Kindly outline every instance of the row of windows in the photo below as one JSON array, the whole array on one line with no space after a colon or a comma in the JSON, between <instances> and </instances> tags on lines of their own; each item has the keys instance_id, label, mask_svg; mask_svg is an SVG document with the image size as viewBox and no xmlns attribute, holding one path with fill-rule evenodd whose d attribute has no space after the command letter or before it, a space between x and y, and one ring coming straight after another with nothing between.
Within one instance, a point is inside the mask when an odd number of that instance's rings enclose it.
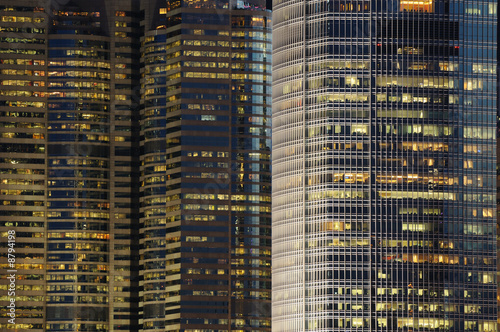
<instances>
[{"instance_id":1,"label":"row of windows","mask_svg":"<svg viewBox=\"0 0 500 332\"><path fill-rule=\"evenodd\" d=\"M404 87L409 88L413 87L426 88L430 88L451 89L460 86L458 79L452 80L446 77L424 77L416 76L418 77L398 76L380 76L376 78L376 87ZM483 90L483 80L479 79L464 79L463 84L464 90Z\"/></svg>"},{"instance_id":2,"label":"row of windows","mask_svg":"<svg viewBox=\"0 0 500 332\"><path fill-rule=\"evenodd\" d=\"M454 329L461 330L463 325L463 331L479 331L496 332L497 330L496 321L473 321L467 320L463 322L455 321L450 319L430 318L397 318L397 327L399 331L406 331L410 329L422 329L428 331L437 331ZM367 318L336 318L334 319L322 320L314 319L308 320L308 329L313 330L325 328L352 328L356 329L366 328L370 328L370 320ZM377 318L376 323L376 327L372 325L372 328L386 328L389 326L394 329L390 319L386 318Z\"/></svg>"},{"instance_id":3,"label":"row of windows","mask_svg":"<svg viewBox=\"0 0 500 332\"><path fill-rule=\"evenodd\" d=\"M5 96L27 97L43 97L47 96L45 92L36 91L32 91L12 90L2 90L1 92L0 90L0 95Z\"/></svg>"},{"instance_id":4,"label":"row of windows","mask_svg":"<svg viewBox=\"0 0 500 332\"><path fill-rule=\"evenodd\" d=\"M24 101L0 101L0 106L17 107L23 108L30 107L40 108L42 109L46 107L46 103L42 102Z\"/></svg>"},{"instance_id":5,"label":"row of windows","mask_svg":"<svg viewBox=\"0 0 500 332\"><path fill-rule=\"evenodd\" d=\"M19 16L14 16L2 15L0 18L1 23L2 22L9 22L28 23L40 23L44 22L45 19L42 17Z\"/></svg>"},{"instance_id":6,"label":"row of windows","mask_svg":"<svg viewBox=\"0 0 500 332\"><path fill-rule=\"evenodd\" d=\"M0 37L0 42L7 43L18 44L16 43L27 44L45 44L46 39L32 38L26 38L8 37ZM28 52L27 54L32 54L34 53ZM23 51L20 51L25 54Z\"/></svg>"},{"instance_id":7,"label":"row of windows","mask_svg":"<svg viewBox=\"0 0 500 332\"><path fill-rule=\"evenodd\" d=\"M0 85L7 86L45 86L45 81L41 81L21 80L1 80L0 83Z\"/></svg>"},{"instance_id":8,"label":"row of windows","mask_svg":"<svg viewBox=\"0 0 500 332\"><path fill-rule=\"evenodd\" d=\"M103 240L109 240L110 235L106 233L98 233L94 232L90 233L86 232L58 232L52 233L52 232L47 234L47 238L50 239L80 239ZM109 219L109 215L108 213L108 217ZM83 215L80 217L84 217ZM91 212L86 212L89 213Z\"/></svg>"},{"instance_id":9,"label":"row of windows","mask_svg":"<svg viewBox=\"0 0 500 332\"><path fill-rule=\"evenodd\" d=\"M69 81L63 82L58 81L56 82L52 81L48 83L48 87L51 88L59 87L64 88L75 88L81 90L85 89L89 89L102 90L109 91L110 87L110 83L103 83L84 81L76 81L78 82L73 81Z\"/></svg>"},{"instance_id":10,"label":"row of windows","mask_svg":"<svg viewBox=\"0 0 500 332\"><path fill-rule=\"evenodd\" d=\"M17 174L26 175L30 174L37 175L41 175L45 174L45 170L43 169L37 169L17 168L0 168L0 174Z\"/></svg>"},{"instance_id":11,"label":"row of windows","mask_svg":"<svg viewBox=\"0 0 500 332\"><path fill-rule=\"evenodd\" d=\"M3 75L17 75L36 76L45 76L45 71L40 71L34 70L36 71L24 69L2 69L0 72Z\"/></svg>"},{"instance_id":12,"label":"row of windows","mask_svg":"<svg viewBox=\"0 0 500 332\"><path fill-rule=\"evenodd\" d=\"M457 232L449 231L451 234L455 233L467 235L489 235L496 234L492 225L480 225L464 224L463 229ZM439 229L435 224L429 223L402 223L402 231L419 232L433 232ZM417 263L425 262L414 257L413 260L409 259L407 261L419 262ZM431 260L424 260L426 261L433 262L431 258ZM449 264L453 264L451 260ZM404 256L402 261L405 261ZM455 260L456 265L458 261Z\"/></svg>"},{"instance_id":13,"label":"row of windows","mask_svg":"<svg viewBox=\"0 0 500 332\"><path fill-rule=\"evenodd\" d=\"M388 134L393 135L418 135L438 137L449 136L455 136L467 138L486 139L493 139L495 136L495 128L479 127L475 127L469 126L462 128L463 132L462 135L454 134L459 128L455 130L451 126L435 125L409 124L411 125L380 125L376 127L378 135ZM368 135L369 125L361 124L353 124L349 125L330 125L319 127L308 128L307 137L312 138L312 137L337 134L364 135Z\"/></svg>"},{"instance_id":14,"label":"row of windows","mask_svg":"<svg viewBox=\"0 0 500 332\"><path fill-rule=\"evenodd\" d=\"M49 71L48 74L49 77L60 77L83 78L93 78L103 80L109 80L111 76L110 75L109 73L104 73L93 71L81 71L65 70L63 71ZM120 78L116 76L117 74L116 75L115 73L115 78ZM87 82L90 83L94 83L94 81L90 81L92 82Z\"/></svg>"},{"instance_id":15,"label":"row of windows","mask_svg":"<svg viewBox=\"0 0 500 332\"><path fill-rule=\"evenodd\" d=\"M87 92L50 92L49 94L49 98L52 99L67 98L82 99L86 99L94 101L109 101L110 99L110 95L108 94L103 93Z\"/></svg>"},{"instance_id":16,"label":"row of windows","mask_svg":"<svg viewBox=\"0 0 500 332\"><path fill-rule=\"evenodd\" d=\"M13 48L0 48L0 54L14 54L33 55L44 55L46 50L42 49L37 49Z\"/></svg>"},{"instance_id":17,"label":"row of windows","mask_svg":"<svg viewBox=\"0 0 500 332\"><path fill-rule=\"evenodd\" d=\"M64 58L68 57L73 58L89 58L105 60L109 60L110 55L109 52L98 51L94 50L49 50L49 57L58 58Z\"/></svg>"},{"instance_id":18,"label":"row of windows","mask_svg":"<svg viewBox=\"0 0 500 332\"><path fill-rule=\"evenodd\" d=\"M23 179L2 179L0 183L6 185L44 185L44 180Z\"/></svg>"},{"instance_id":19,"label":"row of windows","mask_svg":"<svg viewBox=\"0 0 500 332\"><path fill-rule=\"evenodd\" d=\"M35 65L33 66L45 65L45 60L31 59L0 59L0 64L20 65L26 66Z\"/></svg>"}]
</instances>

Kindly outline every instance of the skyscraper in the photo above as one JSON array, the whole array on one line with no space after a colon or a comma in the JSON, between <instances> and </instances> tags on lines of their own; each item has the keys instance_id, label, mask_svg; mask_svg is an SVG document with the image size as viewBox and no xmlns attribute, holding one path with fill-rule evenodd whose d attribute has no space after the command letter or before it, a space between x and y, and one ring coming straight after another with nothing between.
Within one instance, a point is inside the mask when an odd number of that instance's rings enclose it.
<instances>
[{"instance_id":1,"label":"skyscraper","mask_svg":"<svg viewBox=\"0 0 500 332\"><path fill-rule=\"evenodd\" d=\"M496 331L497 309L496 298L495 179L496 47L497 2L391 0L387 1L355 1L273 2L273 330L278 331L444 331Z\"/></svg>"},{"instance_id":2,"label":"skyscraper","mask_svg":"<svg viewBox=\"0 0 500 332\"><path fill-rule=\"evenodd\" d=\"M0 3L0 230L1 234L0 329L47 331L249 331L270 331L270 105L271 37L270 14L263 3L132 1L93 1L45 2L21 0ZM15 231L14 258L8 257L9 237ZM10 314L10 302L15 299L15 321ZM8 295L12 284L16 295ZM16 278L7 279L12 269Z\"/></svg>"},{"instance_id":3,"label":"skyscraper","mask_svg":"<svg viewBox=\"0 0 500 332\"><path fill-rule=\"evenodd\" d=\"M500 55L497 51L497 98L496 102L497 112L497 129L496 133L497 143L496 153L497 157L497 286L497 299L498 303L497 307L500 307L500 262L498 258L500 255L500 214L498 213L500 210L500 192L498 188L500 188L500 166L498 157L500 153L500 102L499 104L500 98L500 76L498 72L498 65L500 62ZM500 27L497 23L497 46L500 40L499 33ZM500 330L500 316L498 316L498 323L497 330ZM498 23L498 15L497 17L497 21ZM500 315L500 312L498 314Z\"/></svg>"},{"instance_id":4,"label":"skyscraper","mask_svg":"<svg viewBox=\"0 0 500 332\"><path fill-rule=\"evenodd\" d=\"M270 12L265 9L265 2L189 1L174 2L144 1L142 52L144 66L141 72L143 87L141 117L141 307L144 331L162 330L173 331L270 331L270 98L271 42Z\"/></svg>"},{"instance_id":5,"label":"skyscraper","mask_svg":"<svg viewBox=\"0 0 500 332\"><path fill-rule=\"evenodd\" d=\"M138 146L137 113L138 104L133 108L133 88L138 85L137 52L139 37L134 35L134 26L138 25L137 7L130 2L71 1L58 9L54 3L48 16L47 69L47 111L46 115L47 163L46 285L46 329L53 331L83 331L129 330L138 329L137 305L138 265L131 256L134 252L131 243L137 236L138 204L138 163L133 161Z\"/></svg>"},{"instance_id":6,"label":"skyscraper","mask_svg":"<svg viewBox=\"0 0 500 332\"><path fill-rule=\"evenodd\" d=\"M139 85L138 56L139 40L138 31L139 25L138 4L131 1L73 1L64 3L35 1L4 1L0 7L0 68L2 90L0 94L1 198L2 268L15 270L15 296L7 295L7 272L2 273L2 293L1 329L11 328L40 331L130 331L138 329L138 246L132 244L138 238L139 176L138 100L134 101L134 88ZM14 263L7 261L7 234L15 230ZM13 298L16 304L15 321L7 321L9 310L6 306Z\"/></svg>"},{"instance_id":7,"label":"skyscraper","mask_svg":"<svg viewBox=\"0 0 500 332\"><path fill-rule=\"evenodd\" d=\"M45 305L44 301L45 287L45 243L46 167L46 70L47 60L45 54L47 38L45 17L37 7L31 6L31 11L24 11L26 4L18 2L20 8L7 6L2 3L1 7L0 56L1 76L0 109L1 124L0 143L0 172L1 176L0 191L1 198L0 217L2 263L0 329L5 330L7 326L10 300L7 295L10 284L8 270L16 269L16 283L23 283L22 287L16 287L17 300L15 304L19 318L16 322L19 328L32 329L36 331L43 331ZM8 264L8 237L12 231L16 231L15 252L15 265Z\"/></svg>"}]
</instances>

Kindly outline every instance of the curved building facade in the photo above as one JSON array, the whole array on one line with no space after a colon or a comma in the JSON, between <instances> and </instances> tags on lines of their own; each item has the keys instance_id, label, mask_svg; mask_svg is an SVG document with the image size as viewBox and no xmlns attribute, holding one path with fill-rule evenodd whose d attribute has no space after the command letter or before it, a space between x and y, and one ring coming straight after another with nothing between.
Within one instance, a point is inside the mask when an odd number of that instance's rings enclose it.
<instances>
[{"instance_id":1,"label":"curved building facade","mask_svg":"<svg viewBox=\"0 0 500 332\"><path fill-rule=\"evenodd\" d=\"M273 7L273 331L496 331L497 308L496 303L495 173L496 45L497 2L435 1L276 1Z\"/></svg>"}]
</instances>

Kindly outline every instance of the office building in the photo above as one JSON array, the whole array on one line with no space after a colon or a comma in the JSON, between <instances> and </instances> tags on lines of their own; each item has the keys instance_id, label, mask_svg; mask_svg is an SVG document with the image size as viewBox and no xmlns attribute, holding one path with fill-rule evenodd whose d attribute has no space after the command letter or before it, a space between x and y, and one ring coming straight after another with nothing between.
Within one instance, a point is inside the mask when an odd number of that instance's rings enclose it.
<instances>
[{"instance_id":1,"label":"office building","mask_svg":"<svg viewBox=\"0 0 500 332\"><path fill-rule=\"evenodd\" d=\"M497 331L497 318L495 180L496 52L497 2L435 1L392 0L388 1L337 1L287 2L276 0L273 7L273 331Z\"/></svg>"},{"instance_id":2,"label":"office building","mask_svg":"<svg viewBox=\"0 0 500 332\"><path fill-rule=\"evenodd\" d=\"M145 32L141 41L142 67L141 151L141 305L144 331L270 331L270 124L271 42L270 13L262 2L232 4L228 2L198 1L174 2L152 1L143 3L144 17L141 23Z\"/></svg>"},{"instance_id":3,"label":"office building","mask_svg":"<svg viewBox=\"0 0 500 332\"><path fill-rule=\"evenodd\" d=\"M138 235L138 159L134 155L139 148L138 127L138 101L134 102L134 88L139 85L138 55L139 41L137 30L139 26L138 4L125 1L81 1L64 3L31 1L6 1L0 6L1 97L1 202L2 237L9 230L16 230L16 324L8 324L4 302L2 306L2 328L42 331L79 331L138 330L138 263L133 256L138 256L138 246L133 244ZM2 257L7 255L4 241ZM8 301L6 294L2 294L2 301Z\"/></svg>"},{"instance_id":4,"label":"office building","mask_svg":"<svg viewBox=\"0 0 500 332\"><path fill-rule=\"evenodd\" d=\"M157 1L45 1L21 0L1 2L0 13L0 231L2 238L0 294L0 329L47 331L114 331L165 330L270 331L270 13L263 4L199 2L168 3ZM16 320L9 323L9 269L7 236L15 229Z\"/></svg>"},{"instance_id":5,"label":"office building","mask_svg":"<svg viewBox=\"0 0 500 332\"><path fill-rule=\"evenodd\" d=\"M497 142L497 147L496 151L497 159L497 286L497 295L498 307L500 307L500 263L498 260L500 253L500 214L498 213L500 210L500 192L498 188L500 188L500 178L499 174L500 166L498 157L500 152L500 143L499 139L500 129L500 106L499 102L500 86L500 75L498 75L498 65L500 62L500 56L497 51L497 98L496 102L497 110L497 130L496 134ZM497 23L497 46L499 39L499 33L500 27ZM499 317L497 326L497 330L500 330L500 317Z\"/></svg>"},{"instance_id":6,"label":"office building","mask_svg":"<svg viewBox=\"0 0 500 332\"><path fill-rule=\"evenodd\" d=\"M45 306L45 252L46 174L46 97L46 61L45 53L47 38L45 16L41 16L38 10L32 6L30 11L23 11L23 3L17 2L19 7L1 5L0 58L1 73L0 110L1 123L0 144L0 172L1 176L0 193L1 197L0 218L2 262L0 328L4 331L7 327L10 299L7 295L11 280L5 279L8 275L7 270L16 269L16 283L24 283L16 288L16 313L19 317L16 321L17 327L42 331ZM7 260L8 248L8 231L16 231L15 252L15 265L10 265Z\"/></svg>"}]
</instances>

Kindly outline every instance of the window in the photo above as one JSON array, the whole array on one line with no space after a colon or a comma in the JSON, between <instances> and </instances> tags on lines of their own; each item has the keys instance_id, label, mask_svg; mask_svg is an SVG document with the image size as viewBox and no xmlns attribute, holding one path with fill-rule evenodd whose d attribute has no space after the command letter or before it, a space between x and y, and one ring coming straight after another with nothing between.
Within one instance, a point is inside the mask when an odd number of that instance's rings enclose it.
<instances>
[{"instance_id":1,"label":"window","mask_svg":"<svg viewBox=\"0 0 500 332\"><path fill-rule=\"evenodd\" d=\"M434 8L433 1L431 0L400 0L400 11L407 12L427 12L431 13L434 12Z\"/></svg>"}]
</instances>

